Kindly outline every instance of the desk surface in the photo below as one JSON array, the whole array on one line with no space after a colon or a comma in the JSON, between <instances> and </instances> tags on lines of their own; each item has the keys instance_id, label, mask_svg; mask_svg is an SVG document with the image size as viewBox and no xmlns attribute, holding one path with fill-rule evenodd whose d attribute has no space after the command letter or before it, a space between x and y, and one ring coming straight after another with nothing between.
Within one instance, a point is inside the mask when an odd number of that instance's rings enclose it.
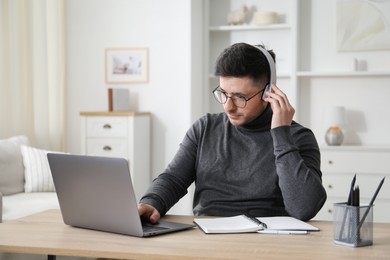
<instances>
[{"instance_id":1,"label":"desk surface","mask_svg":"<svg viewBox=\"0 0 390 260\"><path fill-rule=\"evenodd\" d=\"M255 258L274 259L280 258L287 259L380 259L390 258L390 224L374 224L374 245L360 248L352 248L333 244L333 231L332 222L311 221L310 223L320 228L321 232L314 232L307 235L270 235L254 233L238 234L223 234L205 235L199 228L169 234L146 238L139 238L71 227L64 224L59 210L50 210L16 220L0 224L0 252L57 255L91 257L99 257L123 259L247 259ZM166 216L163 220L191 223L194 218L190 216Z\"/></svg>"}]
</instances>

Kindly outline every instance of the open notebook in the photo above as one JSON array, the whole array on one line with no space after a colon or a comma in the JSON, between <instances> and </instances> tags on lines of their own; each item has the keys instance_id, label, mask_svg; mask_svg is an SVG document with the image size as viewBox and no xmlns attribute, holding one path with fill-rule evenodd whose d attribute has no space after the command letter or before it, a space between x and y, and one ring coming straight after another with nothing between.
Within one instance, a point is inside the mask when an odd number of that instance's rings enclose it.
<instances>
[{"instance_id":1,"label":"open notebook","mask_svg":"<svg viewBox=\"0 0 390 260\"><path fill-rule=\"evenodd\" d=\"M200 217L194 219L194 223L206 234L231 233L239 233L254 232L274 234L304 234L310 231L319 231L319 229L307 223L292 217L287 216L269 217L259 217L255 218L244 215L239 215L239 216L216 218Z\"/></svg>"}]
</instances>

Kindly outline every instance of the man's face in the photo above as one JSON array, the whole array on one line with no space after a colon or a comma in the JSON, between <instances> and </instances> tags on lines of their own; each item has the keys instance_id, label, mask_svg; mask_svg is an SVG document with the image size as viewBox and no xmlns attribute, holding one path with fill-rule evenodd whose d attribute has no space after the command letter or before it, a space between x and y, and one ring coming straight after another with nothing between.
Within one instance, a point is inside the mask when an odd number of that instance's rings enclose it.
<instances>
[{"instance_id":1,"label":"man's face","mask_svg":"<svg viewBox=\"0 0 390 260\"><path fill-rule=\"evenodd\" d=\"M235 105L231 98L228 98L227 102L223 106L224 110L228 117L232 125L237 126L243 125L248 123L252 121L259 116L266 107L267 103L261 99L263 92L262 92L246 102L246 106L244 108L240 108ZM250 98L264 88L265 86L261 84L255 84L251 78L247 77L220 77L220 87L229 97L236 96L242 96L240 97Z\"/></svg>"}]
</instances>

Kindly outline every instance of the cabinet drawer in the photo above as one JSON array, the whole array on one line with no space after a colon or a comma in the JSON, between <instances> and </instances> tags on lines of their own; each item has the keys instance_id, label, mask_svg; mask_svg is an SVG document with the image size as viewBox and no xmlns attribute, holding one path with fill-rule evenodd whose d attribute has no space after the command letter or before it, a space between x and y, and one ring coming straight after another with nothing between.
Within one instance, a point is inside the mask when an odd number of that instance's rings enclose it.
<instances>
[{"instance_id":1,"label":"cabinet drawer","mask_svg":"<svg viewBox=\"0 0 390 260\"><path fill-rule=\"evenodd\" d=\"M103 156L118 157L123 157L128 159L128 144L127 139L123 139L117 138L119 139L92 138L88 138L86 147L87 149L86 153L89 155Z\"/></svg>"},{"instance_id":2,"label":"cabinet drawer","mask_svg":"<svg viewBox=\"0 0 390 260\"><path fill-rule=\"evenodd\" d=\"M86 120L86 136L89 137L127 137L128 133L128 122L127 118L123 117L88 117Z\"/></svg>"},{"instance_id":3,"label":"cabinet drawer","mask_svg":"<svg viewBox=\"0 0 390 260\"><path fill-rule=\"evenodd\" d=\"M324 173L322 178L323 184L326 190L329 197L338 197L343 198L343 201L346 201L348 196L353 175L346 175L328 174ZM361 200L362 202L366 200L367 204L374 194L383 176L375 175L371 175L357 174L356 181L355 185L359 185ZM384 199L390 199L390 182L386 179L379 193L377 198Z\"/></svg>"},{"instance_id":4,"label":"cabinet drawer","mask_svg":"<svg viewBox=\"0 0 390 260\"><path fill-rule=\"evenodd\" d=\"M390 152L382 151L321 151L322 170L323 172L354 173L367 173L386 174L390 174Z\"/></svg>"}]
</instances>

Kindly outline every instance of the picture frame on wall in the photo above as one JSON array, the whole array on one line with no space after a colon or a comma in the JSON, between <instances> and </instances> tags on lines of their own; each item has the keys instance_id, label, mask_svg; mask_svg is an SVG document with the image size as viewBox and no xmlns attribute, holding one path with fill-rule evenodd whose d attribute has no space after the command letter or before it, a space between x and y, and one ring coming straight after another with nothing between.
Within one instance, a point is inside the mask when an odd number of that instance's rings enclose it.
<instances>
[{"instance_id":1,"label":"picture frame on wall","mask_svg":"<svg viewBox=\"0 0 390 260\"><path fill-rule=\"evenodd\" d=\"M148 81L148 48L107 48L105 52L106 60L106 83L119 83L139 83Z\"/></svg>"}]
</instances>

